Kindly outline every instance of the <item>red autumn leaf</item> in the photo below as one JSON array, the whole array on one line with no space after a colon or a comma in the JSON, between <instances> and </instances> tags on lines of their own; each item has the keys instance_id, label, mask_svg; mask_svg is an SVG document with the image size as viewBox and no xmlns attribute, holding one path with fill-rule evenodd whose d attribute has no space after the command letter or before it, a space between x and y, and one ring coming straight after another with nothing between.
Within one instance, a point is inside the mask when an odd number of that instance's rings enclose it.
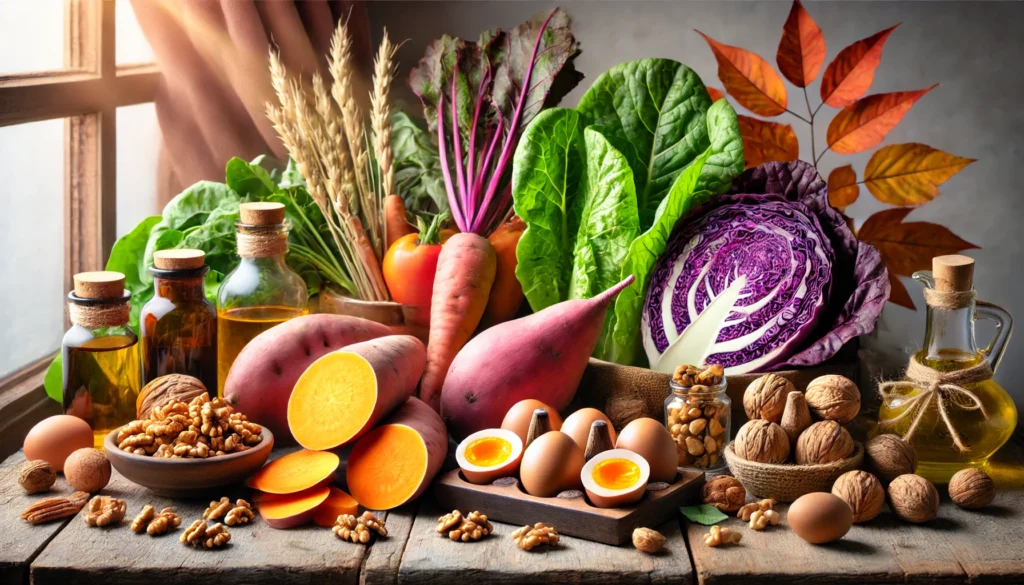
<instances>
[{"instance_id":1,"label":"red autumn leaf","mask_svg":"<svg viewBox=\"0 0 1024 585\"><path fill-rule=\"evenodd\" d=\"M859 195L859 187L857 183L856 173L850 164L833 169L829 175L828 180L828 198L831 205L841 211L843 211L850 205L856 201Z\"/></svg>"},{"instance_id":2,"label":"red autumn leaf","mask_svg":"<svg viewBox=\"0 0 1024 585\"><path fill-rule=\"evenodd\" d=\"M781 78L766 60L754 53L741 48L722 44L709 37L698 30L697 32L707 41L719 65L718 76L723 83L728 93L736 99L738 103L756 114L769 117L779 115L786 111L787 103L787 93Z\"/></svg>"},{"instance_id":3,"label":"red autumn leaf","mask_svg":"<svg viewBox=\"0 0 1024 585\"><path fill-rule=\"evenodd\" d=\"M817 76L826 57L826 46L822 31L803 6L799 0L795 0L783 29L783 35L778 48L776 59L781 73L792 83L798 87L806 87Z\"/></svg>"},{"instance_id":4,"label":"red autumn leaf","mask_svg":"<svg viewBox=\"0 0 1024 585\"><path fill-rule=\"evenodd\" d=\"M975 160L970 158L955 156L923 144L915 143L905 143L886 146L873 153L864 171L864 182L870 192L879 200L890 205L903 206L921 205L934 199L939 193L939 186Z\"/></svg>"},{"instance_id":5,"label":"red autumn leaf","mask_svg":"<svg viewBox=\"0 0 1024 585\"><path fill-rule=\"evenodd\" d=\"M876 213L867 219L857 233L859 239L876 247L890 273L903 276L911 276L915 271L930 269L932 258L978 247L962 239L943 226L927 222L902 222L913 209L904 207L884 210Z\"/></svg>"},{"instance_id":6,"label":"red autumn leaf","mask_svg":"<svg viewBox=\"0 0 1024 585\"><path fill-rule=\"evenodd\" d=\"M825 70L820 86L820 94L823 102L837 108L848 106L865 94L872 84L875 70L880 62L883 46L890 34L899 24L858 41L841 50Z\"/></svg>"},{"instance_id":7,"label":"red autumn leaf","mask_svg":"<svg viewBox=\"0 0 1024 585\"><path fill-rule=\"evenodd\" d=\"M738 114L739 129L743 140L746 169L752 168L767 162L787 162L797 160L799 156L799 146L797 138L791 125L772 122Z\"/></svg>"},{"instance_id":8,"label":"red autumn leaf","mask_svg":"<svg viewBox=\"0 0 1024 585\"><path fill-rule=\"evenodd\" d=\"M898 124L909 109L924 95L935 88L937 84L922 90L871 95L861 99L840 111L831 121L828 128L826 138L829 148L839 154L852 154L866 150L880 144L887 134Z\"/></svg>"},{"instance_id":9,"label":"red autumn leaf","mask_svg":"<svg viewBox=\"0 0 1024 585\"><path fill-rule=\"evenodd\" d=\"M719 101L717 100L723 99L726 95L724 91L714 87L708 87L706 88L713 103Z\"/></svg>"},{"instance_id":10,"label":"red autumn leaf","mask_svg":"<svg viewBox=\"0 0 1024 585\"><path fill-rule=\"evenodd\" d=\"M889 270L888 276L891 287L890 295L888 300L895 304L912 310L916 310L916 306L911 297L906 287L899 277Z\"/></svg>"}]
</instances>

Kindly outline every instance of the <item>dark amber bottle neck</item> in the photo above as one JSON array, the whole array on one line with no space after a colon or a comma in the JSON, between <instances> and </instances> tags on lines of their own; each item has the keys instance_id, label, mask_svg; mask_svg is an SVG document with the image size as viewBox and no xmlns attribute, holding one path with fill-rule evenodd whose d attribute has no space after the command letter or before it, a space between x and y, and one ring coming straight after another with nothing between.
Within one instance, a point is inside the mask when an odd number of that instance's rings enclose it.
<instances>
[{"instance_id":1,"label":"dark amber bottle neck","mask_svg":"<svg viewBox=\"0 0 1024 585\"><path fill-rule=\"evenodd\" d=\"M154 282L155 296L167 299L171 301L196 301L205 299L204 277L177 278L155 277Z\"/></svg>"}]
</instances>

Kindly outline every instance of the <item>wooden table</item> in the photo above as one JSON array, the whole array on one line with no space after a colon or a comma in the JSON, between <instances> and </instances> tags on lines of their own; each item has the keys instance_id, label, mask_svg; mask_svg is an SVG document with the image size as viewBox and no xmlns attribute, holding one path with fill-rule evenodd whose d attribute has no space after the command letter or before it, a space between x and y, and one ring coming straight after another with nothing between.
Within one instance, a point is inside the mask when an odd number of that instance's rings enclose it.
<instances>
[{"instance_id":1,"label":"wooden table","mask_svg":"<svg viewBox=\"0 0 1024 585\"><path fill-rule=\"evenodd\" d=\"M478 543L455 543L435 534L436 521L442 512L427 497L417 505L387 513L388 538L367 547L339 541L329 530L312 527L283 531L271 529L257 519L253 525L232 528L232 541L226 549L214 551L192 549L178 543L179 532L156 538L131 533L126 524L116 528L89 528L80 517L41 526L29 526L18 518L25 506L42 496L25 496L16 483L16 468L24 459L19 452L0 465L0 582L48 585L123 583L145 585L245 583L283 585L294 583L428 584L447 585L506 583L698 583L702 584L757 583L1024 583L1024 442L1019 438L999 455L992 474L1002 488L994 506L979 512L962 511L944 498L938 519L920 526L903 523L887 512L867 525L854 527L845 539L831 545L814 546L801 541L783 525L759 534L746 528L735 518L724 524L743 530L743 542L735 547L710 549L700 539L708 528L674 518L658 528L668 537L666 550L651 557L626 546L616 548L564 536L559 547L543 552L523 552L508 537L516 527L496 522L494 535ZM131 517L147 502L159 508L172 504L115 474L104 494L126 499ZM174 502L186 525L201 516L206 502ZM72 490L61 477L54 491L67 494Z\"/></svg>"}]
</instances>

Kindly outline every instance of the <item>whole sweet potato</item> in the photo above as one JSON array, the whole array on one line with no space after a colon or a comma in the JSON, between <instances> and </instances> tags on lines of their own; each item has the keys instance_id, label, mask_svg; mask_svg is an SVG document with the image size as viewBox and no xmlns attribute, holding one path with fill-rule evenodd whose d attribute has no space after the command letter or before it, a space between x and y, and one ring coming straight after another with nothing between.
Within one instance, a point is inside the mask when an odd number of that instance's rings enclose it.
<instances>
[{"instance_id":1,"label":"whole sweet potato","mask_svg":"<svg viewBox=\"0 0 1024 585\"><path fill-rule=\"evenodd\" d=\"M260 334L247 344L237 357L228 374L223 391L224 398L232 407L248 416L252 421L265 426L274 434L276 445L290 445L295 443L287 422L287 405L295 383L309 365L324 355L351 344L389 335L393 332L387 326L361 318L327 314L315 314L300 317L287 321Z\"/></svg>"}]
</instances>

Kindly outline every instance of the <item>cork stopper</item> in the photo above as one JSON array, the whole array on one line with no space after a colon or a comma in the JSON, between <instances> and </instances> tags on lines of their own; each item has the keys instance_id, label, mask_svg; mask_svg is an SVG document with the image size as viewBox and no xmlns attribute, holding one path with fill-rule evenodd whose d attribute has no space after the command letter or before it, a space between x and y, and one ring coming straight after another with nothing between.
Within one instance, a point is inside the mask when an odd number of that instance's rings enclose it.
<instances>
[{"instance_id":1,"label":"cork stopper","mask_svg":"<svg viewBox=\"0 0 1024 585\"><path fill-rule=\"evenodd\" d=\"M240 215L241 223L249 225L277 225L283 223L285 218L285 208L283 204L274 202L253 202L240 204Z\"/></svg>"},{"instance_id":2,"label":"cork stopper","mask_svg":"<svg viewBox=\"0 0 1024 585\"><path fill-rule=\"evenodd\" d=\"M154 253L154 265L157 269L166 270L190 270L202 268L205 262L205 252L195 249L171 249L158 251Z\"/></svg>"},{"instance_id":3,"label":"cork stopper","mask_svg":"<svg viewBox=\"0 0 1024 585\"><path fill-rule=\"evenodd\" d=\"M75 296L88 299L97 299L120 298L124 293L125 275L119 272L107 271L95 271L75 274L73 278Z\"/></svg>"},{"instance_id":4,"label":"cork stopper","mask_svg":"<svg viewBox=\"0 0 1024 585\"><path fill-rule=\"evenodd\" d=\"M935 280L935 290L942 292L970 292L973 288L974 259L963 255L945 255L933 258L933 276Z\"/></svg>"}]
</instances>

